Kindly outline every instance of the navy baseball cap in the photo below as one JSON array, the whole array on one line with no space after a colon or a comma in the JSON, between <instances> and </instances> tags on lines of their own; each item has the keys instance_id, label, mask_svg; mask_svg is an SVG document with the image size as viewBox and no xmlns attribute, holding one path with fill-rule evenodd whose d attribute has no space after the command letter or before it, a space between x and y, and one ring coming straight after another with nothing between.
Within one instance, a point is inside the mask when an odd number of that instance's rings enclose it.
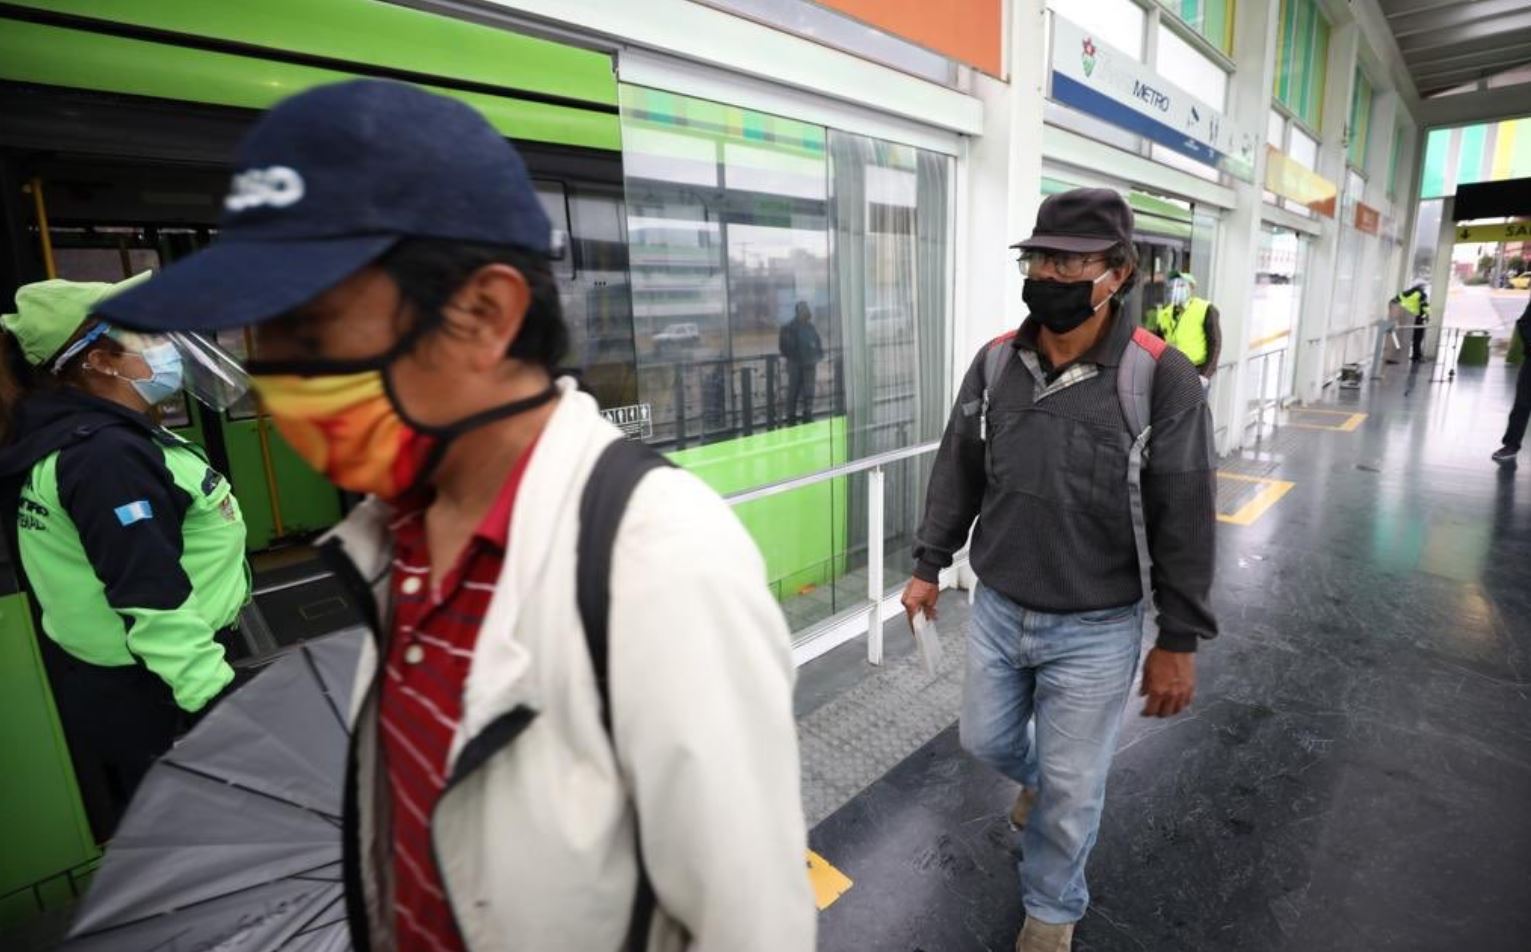
<instances>
[{"instance_id":1,"label":"navy baseball cap","mask_svg":"<svg viewBox=\"0 0 1531 952\"><path fill-rule=\"evenodd\" d=\"M103 300L96 312L121 326L158 331L213 330L259 323L303 305L380 257L403 237L426 237L513 246L548 255L552 230L522 160L512 145L469 105L402 82L359 80L313 88L282 101L259 120L236 151L235 169L215 242L128 292Z\"/></svg>"}]
</instances>

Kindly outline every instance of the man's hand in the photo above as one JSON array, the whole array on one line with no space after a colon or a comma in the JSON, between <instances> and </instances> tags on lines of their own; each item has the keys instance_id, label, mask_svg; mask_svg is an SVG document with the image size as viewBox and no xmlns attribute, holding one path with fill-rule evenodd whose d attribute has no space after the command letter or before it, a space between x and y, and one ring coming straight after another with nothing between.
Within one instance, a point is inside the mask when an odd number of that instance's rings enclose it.
<instances>
[{"instance_id":1,"label":"man's hand","mask_svg":"<svg viewBox=\"0 0 1531 952\"><path fill-rule=\"evenodd\" d=\"M923 611L926 617L932 621L937 618L936 606L939 595L939 585L917 578L911 578L902 595L901 602L911 622L917 610Z\"/></svg>"},{"instance_id":2,"label":"man's hand","mask_svg":"<svg viewBox=\"0 0 1531 952\"><path fill-rule=\"evenodd\" d=\"M1194 694L1195 678L1195 654L1190 652L1171 652L1155 647L1149 653L1144 665L1141 693L1147 699L1141 716L1162 718L1177 715L1190 705ZM910 603L907 590L904 597L906 606Z\"/></svg>"}]
</instances>

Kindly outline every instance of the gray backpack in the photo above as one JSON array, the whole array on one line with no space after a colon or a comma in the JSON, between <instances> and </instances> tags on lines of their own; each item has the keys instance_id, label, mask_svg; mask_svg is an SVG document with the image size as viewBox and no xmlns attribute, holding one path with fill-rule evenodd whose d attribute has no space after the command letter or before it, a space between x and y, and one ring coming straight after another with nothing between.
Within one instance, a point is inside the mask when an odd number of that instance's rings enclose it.
<instances>
[{"instance_id":1,"label":"gray backpack","mask_svg":"<svg viewBox=\"0 0 1531 952\"><path fill-rule=\"evenodd\" d=\"M1131 339L1122 356L1117 375L1117 391L1126 427L1133 440L1128 459L1127 488L1133 532L1137 551L1146 614L1151 618L1154 603L1151 576L1151 563L1142 496L1141 473L1148 454L1151 434L1152 394L1158 362L1168 347L1167 343L1142 326L1135 328ZM980 434L988 453L987 422L991 391L996 387L1016 354L1012 342L1017 333L1012 331L990 342L985 353L981 379L983 384L980 425Z\"/></svg>"}]
</instances>

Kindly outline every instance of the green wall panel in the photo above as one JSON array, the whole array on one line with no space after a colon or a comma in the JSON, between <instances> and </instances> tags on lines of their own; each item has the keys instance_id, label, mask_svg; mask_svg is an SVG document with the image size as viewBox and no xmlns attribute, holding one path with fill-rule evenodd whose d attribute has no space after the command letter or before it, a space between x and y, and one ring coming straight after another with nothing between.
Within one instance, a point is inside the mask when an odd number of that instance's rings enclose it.
<instances>
[{"instance_id":1,"label":"green wall panel","mask_svg":"<svg viewBox=\"0 0 1531 952\"><path fill-rule=\"evenodd\" d=\"M1320 129L1326 80L1330 33L1330 26L1314 0L1282 0L1279 17L1276 72L1273 87L1273 97L1286 106L1304 123L1314 130Z\"/></svg>"},{"instance_id":2,"label":"green wall panel","mask_svg":"<svg viewBox=\"0 0 1531 952\"><path fill-rule=\"evenodd\" d=\"M34 634L28 600L23 593L0 598L0 839L0 897L95 860L98 854L85 814L68 752ZM0 902L0 927L13 925L37 914L37 899L28 891ZM61 878L47 884L44 905L68 900L68 882Z\"/></svg>"},{"instance_id":3,"label":"green wall panel","mask_svg":"<svg viewBox=\"0 0 1531 952\"><path fill-rule=\"evenodd\" d=\"M340 503L336 490L324 477L307 466L273 428L268 430L273 467L280 493L280 502L284 531L288 534L323 530L340 519ZM254 419L225 423L224 440L230 463L229 475L246 523L249 547L253 552L265 548L277 538L275 520L261 454L259 433Z\"/></svg>"},{"instance_id":4,"label":"green wall panel","mask_svg":"<svg viewBox=\"0 0 1531 952\"><path fill-rule=\"evenodd\" d=\"M779 599L791 598L805 587L828 584L845 572L848 524L848 479L840 478L738 506L735 511L763 553L771 586ZM725 495L808 474L845 463L847 450L845 417L826 420L667 454L672 461L697 475L714 490Z\"/></svg>"},{"instance_id":5,"label":"green wall panel","mask_svg":"<svg viewBox=\"0 0 1531 952\"><path fill-rule=\"evenodd\" d=\"M1348 161L1354 167L1364 171L1368 159L1373 93L1371 85L1363 73L1357 70L1355 75L1350 113L1350 140L1348 146Z\"/></svg>"},{"instance_id":6,"label":"green wall panel","mask_svg":"<svg viewBox=\"0 0 1531 952\"><path fill-rule=\"evenodd\" d=\"M255 109L267 109L280 99L316 85L355 78L346 72L217 52L211 52L50 26L0 19L0 79ZM615 150L620 148L619 122L615 115L450 89L430 87L477 108L506 137Z\"/></svg>"},{"instance_id":7,"label":"green wall panel","mask_svg":"<svg viewBox=\"0 0 1531 952\"><path fill-rule=\"evenodd\" d=\"M218 2L214 0L20 0L16 5L302 54L324 56L445 77L570 97L607 105L616 104L616 83L609 55L375 0L259 0L255 2Z\"/></svg>"},{"instance_id":8,"label":"green wall panel","mask_svg":"<svg viewBox=\"0 0 1531 952\"><path fill-rule=\"evenodd\" d=\"M1233 23L1236 0L1158 0L1161 5L1179 17L1182 21L1226 53L1232 53Z\"/></svg>"}]
</instances>

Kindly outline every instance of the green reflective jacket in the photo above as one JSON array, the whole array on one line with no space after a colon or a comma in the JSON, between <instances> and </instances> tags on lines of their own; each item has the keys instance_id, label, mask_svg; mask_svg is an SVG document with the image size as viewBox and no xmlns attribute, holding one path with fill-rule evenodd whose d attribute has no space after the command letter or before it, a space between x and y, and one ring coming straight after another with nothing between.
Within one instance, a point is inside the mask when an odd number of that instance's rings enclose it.
<instances>
[{"instance_id":1,"label":"green reflective jacket","mask_svg":"<svg viewBox=\"0 0 1531 952\"><path fill-rule=\"evenodd\" d=\"M15 514L20 558L41 609L44 632L65 650L86 663L110 667L143 663L169 686L179 707L195 713L232 681L233 672L214 633L235 623L251 592L242 515L228 481L209 465L200 449L138 415L102 413L97 400L85 412L71 417L73 439L34 462L21 485ZM71 393L68 400L95 400Z\"/></svg>"}]
</instances>

